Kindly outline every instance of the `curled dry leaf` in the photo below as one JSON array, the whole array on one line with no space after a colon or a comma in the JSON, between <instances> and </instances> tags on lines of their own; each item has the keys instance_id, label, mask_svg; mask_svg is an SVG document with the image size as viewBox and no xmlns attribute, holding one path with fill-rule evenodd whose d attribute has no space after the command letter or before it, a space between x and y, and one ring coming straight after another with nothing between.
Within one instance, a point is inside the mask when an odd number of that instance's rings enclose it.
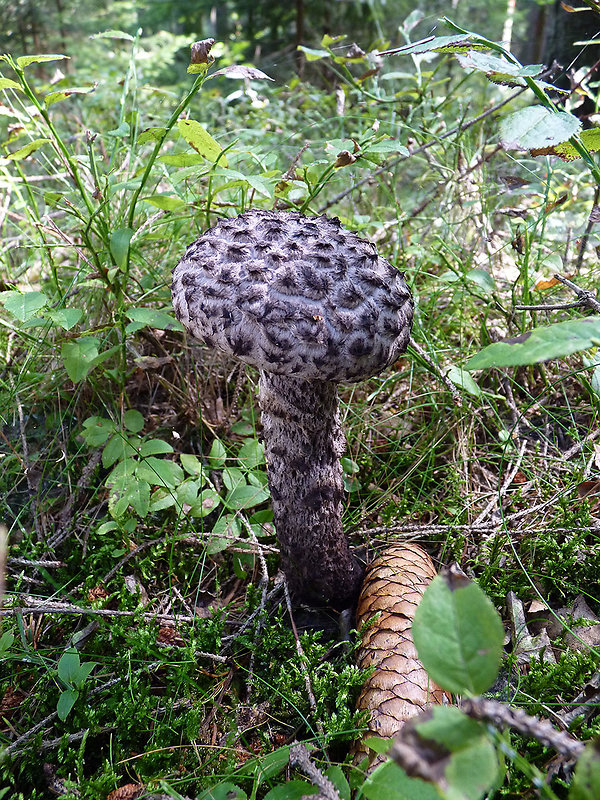
<instances>
[{"instance_id":1,"label":"curled dry leaf","mask_svg":"<svg viewBox=\"0 0 600 800\"><path fill-rule=\"evenodd\" d=\"M354 760L357 764L370 752L364 742L364 738L372 736L391 738L398 732L405 721L416 715L432 703L443 703L444 692L430 680L418 657L411 633L411 627L415 612L426 588L437 573L430 556L416 543L404 543L390 547L374 561L367 568L357 607L357 628L359 629L378 615L374 622L364 631L357 658L358 667L365 669L375 667L374 671L364 684L357 702L357 709L371 712L364 737L353 746ZM370 769L385 759L381 756L374 756Z\"/></svg>"}]
</instances>

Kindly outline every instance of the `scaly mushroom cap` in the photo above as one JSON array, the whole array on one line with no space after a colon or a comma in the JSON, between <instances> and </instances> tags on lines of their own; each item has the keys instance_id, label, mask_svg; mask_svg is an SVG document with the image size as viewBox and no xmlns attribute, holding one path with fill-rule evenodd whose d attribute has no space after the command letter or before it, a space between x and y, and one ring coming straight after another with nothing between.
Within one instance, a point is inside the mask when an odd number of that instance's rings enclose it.
<instances>
[{"instance_id":1,"label":"scaly mushroom cap","mask_svg":"<svg viewBox=\"0 0 600 800\"><path fill-rule=\"evenodd\" d=\"M352 383L379 373L407 348L413 313L413 300L401 273L379 256L371 243L344 229L337 218L308 218L297 212L252 210L232 219L222 219L188 247L185 256L173 271L172 298L178 318L195 337L264 371L300 378Z\"/></svg>"}]
</instances>

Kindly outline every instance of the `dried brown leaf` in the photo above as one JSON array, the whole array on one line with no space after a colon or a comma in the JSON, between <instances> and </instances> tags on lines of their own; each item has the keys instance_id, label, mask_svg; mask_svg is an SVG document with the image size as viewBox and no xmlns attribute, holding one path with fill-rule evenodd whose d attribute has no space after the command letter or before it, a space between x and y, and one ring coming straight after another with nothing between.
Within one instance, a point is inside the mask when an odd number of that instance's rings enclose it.
<instances>
[{"instance_id":1,"label":"dried brown leaf","mask_svg":"<svg viewBox=\"0 0 600 800\"><path fill-rule=\"evenodd\" d=\"M143 784L135 783L130 783L118 788L114 790L107 796L107 800L134 800L141 795L145 788Z\"/></svg>"},{"instance_id":2,"label":"dried brown leaf","mask_svg":"<svg viewBox=\"0 0 600 800\"><path fill-rule=\"evenodd\" d=\"M416 609L428 584L437 572L428 554L416 543L393 545L371 563L367 569L357 607L357 625L359 629L376 618L362 634L362 641L356 658L359 668L375 667L374 671L364 684L357 702L357 709L371 713L364 736L394 737L405 721L416 715L430 704L443 702L444 692L431 681L419 659L411 636L411 627ZM354 747L354 763L360 762L369 751L360 740ZM383 758L378 756L373 759L372 767Z\"/></svg>"}]
</instances>

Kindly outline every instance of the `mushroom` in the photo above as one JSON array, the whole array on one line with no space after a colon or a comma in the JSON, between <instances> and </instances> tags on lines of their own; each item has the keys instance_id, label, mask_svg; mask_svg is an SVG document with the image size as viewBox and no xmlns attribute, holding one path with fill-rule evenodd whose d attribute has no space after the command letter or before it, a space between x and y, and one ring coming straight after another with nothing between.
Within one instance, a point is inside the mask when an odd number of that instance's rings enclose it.
<instances>
[{"instance_id":1,"label":"mushroom","mask_svg":"<svg viewBox=\"0 0 600 800\"><path fill-rule=\"evenodd\" d=\"M274 521L281 552L281 563L294 601L345 608L354 603L364 571L351 552L342 526L343 478L340 457L346 447L338 412L337 383L353 383L380 373L408 347L414 304L402 274L377 254L374 245L343 228L338 218L307 217L297 212L250 210L233 219L222 219L190 246L173 272L172 295L177 317L197 339L260 370L259 397Z\"/></svg>"}]
</instances>

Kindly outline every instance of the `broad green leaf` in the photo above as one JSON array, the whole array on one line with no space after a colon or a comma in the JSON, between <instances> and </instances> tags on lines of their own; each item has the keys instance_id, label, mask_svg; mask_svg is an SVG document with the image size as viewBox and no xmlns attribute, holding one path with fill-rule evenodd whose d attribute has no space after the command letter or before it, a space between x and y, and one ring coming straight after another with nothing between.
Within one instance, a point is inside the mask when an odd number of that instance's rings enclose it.
<instances>
[{"instance_id":1,"label":"broad green leaf","mask_svg":"<svg viewBox=\"0 0 600 800\"><path fill-rule=\"evenodd\" d=\"M169 211L174 211L186 206L186 203L181 198L163 194L155 194L153 195L141 198L144 201L162 210Z\"/></svg>"},{"instance_id":2,"label":"broad green leaf","mask_svg":"<svg viewBox=\"0 0 600 800\"><path fill-rule=\"evenodd\" d=\"M221 504L221 499L217 492L209 488L203 490L199 496L198 501L191 510L191 515L195 517L204 517L213 512Z\"/></svg>"},{"instance_id":3,"label":"broad green leaf","mask_svg":"<svg viewBox=\"0 0 600 800\"><path fill-rule=\"evenodd\" d=\"M473 396L479 398L482 394L481 390L472 377L466 370L452 364L445 372L447 378L454 384Z\"/></svg>"},{"instance_id":4,"label":"broad green leaf","mask_svg":"<svg viewBox=\"0 0 600 800\"><path fill-rule=\"evenodd\" d=\"M145 422L143 415L137 409L128 409L123 415L123 426L133 433L138 433L143 429Z\"/></svg>"},{"instance_id":5,"label":"broad green leaf","mask_svg":"<svg viewBox=\"0 0 600 800\"><path fill-rule=\"evenodd\" d=\"M192 454L182 453L180 456L180 461L185 471L191 475L200 476L203 474L204 468L198 457Z\"/></svg>"},{"instance_id":6,"label":"broad green leaf","mask_svg":"<svg viewBox=\"0 0 600 800\"><path fill-rule=\"evenodd\" d=\"M173 452L173 448L170 444L163 440L157 439L150 439L142 443L139 449L140 456L145 457L152 455L164 454Z\"/></svg>"},{"instance_id":7,"label":"broad green leaf","mask_svg":"<svg viewBox=\"0 0 600 800\"><path fill-rule=\"evenodd\" d=\"M88 661L81 664L79 669L79 673L75 682L77 687L81 690L83 687L85 682L94 668L97 664L97 662Z\"/></svg>"},{"instance_id":8,"label":"broad green leaf","mask_svg":"<svg viewBox=\"0 0 600 800\"><path fill-rule=\"evenodd\" d=\"M152 485L161 486L168 488L173 488L183 481L184 475L182 468L174 462L166 459L160 459L153 456L148 456L140 465L136 471L137 476Z\"/></svg>"},{"instance_id":9,"label":"broad green leaf","mask_svg":"<svg viewBox=\"0 0 600 800\"><path fill-rule=\"evenodd\" d=\"M600 316L592 316L583 318L565 321L534 329L529 332L489 345L466 361L465 368L469 371L491 367L517 366L531 364L551 359L564 357L600 344Z\"/></svg>"},{"instance_id":10,"label":"broad green leaf","mask_svg":"<svg viewBox=\"0 0 600 800\"><path fill-rule=\"evenodd\" d=\"M130 241L134 231L130 228L121 228L113 231L110 238L110 250L116 265L121 270L125 269L129 252Z\"/></svg>"},{"instance_id":11,"label":"broad green leaf","mask_svg":"<svg viewBox=\"0 0 600 800\"><path fill-rule=\"evenodd\" d=\"M94 416L85 420L83 423L84 430L82 434L86 443L91 446L98 446L104 444L109 437L113 434L116 429L115 425L112 421L101 417Z\"/></svg>"},{"instance_id":12,"label":"broad green leaf","mask_svg":"<svg viewBox=\"0 0 600 800\"><path fill-rule=\"evenodd\" d=\"M563 142L550 147L536 148L531 149L531 154L535 156L542 155L556 155L567 162L576 159L583 157L581 155L570 142ZM592 153L600 151L600 129L595 128L584 130L579 133L579 138L584 146Z\"/></svg>"},{"instance_id":13,"label":"broad green leaf","mask_svg":"<svg viewBox=\"0 0 600 800\"><path fill-rule=\"evenodd\" d=\"M406 146L400 143L398 140L389 138L365 146L365 152L370 153L396 153L408 157L410 153Z\"/></svg>"},{"instance_id":14,"label":"broad green leaf","mask_svg":"<svg viewBox=\"0 0 600 800\"><path fill-rule=\"evenodd\" d=\"M15 638L13 634L7 631L5 631L0 638L0 657L4 656L13 644Z\"/></svg>"},{"instance_id":15,"label":"broad green leaf","mask_svg":"<svg viewBox=\"0 0 600 800\"><path fill-rule=\"evenodd\" d=\"M135 39L135 37L128 33L118 30L108 30L96 34L90 35L89 39L120 39L133 42Z\"/></svg>"},{"instance_id":16,"label":"broad green leaf","mask_svg":"<svg viewBox=\"0 0 600 800\"><path fill-rule=\"evenodd\" d=\"M339 764L334 764L327 769L325 775L332 781L340 796L341 800L351 800L351 790L343 770Z\"/></svg>"},{"instance_id":17,"label":"broad green leaf","mask_svg":"<svg viewBox=\"0 0 600 800\"><path fill-rule=\"evenodd\" d=\"M99 341L96 337L86 336L70 342L64 342L61 346L61 355L68 377L75 383L84 379L95 366L95 360L99 354Z\"/></svg>"},{"instance_id":18,"label":"broad green leaf","mask_svg":"<svg viewBox=\"0 0 600 800\"><path fill-rule=\"evenodd\" d=\"M14 89L18 90L23 91L21 85L17 82L13 80L6 78L0 78L0 90L10 89Z\"/></svg>"},{"instance_id":19,"label":"broad green leaf","mask_svg":"<svg viewBox=\"0 0 600 800\"><path fill-rule=\"evenodd\" d=\"M184 119L178 121L178 128L181 135L189 145L195 149L200 154L213 163L218 159L222 152L222 148L219 144L205 129L201 124L194 120ZM227 162L225 156L218 160L224 166Z\"/></svg>"},{"instance_id":20,"label":"broad green leaf","mask_svg":"<svg viewBox=\"0 0 600 800\"><path fill-rule=\"evenodd\" d=\"M408 55L421 54L429 52L445 52L454 53L472 49L470 42L470 36L468 33L449 36L437 37L429 37L411 44L381 52L380 55Z\"/></svg>"},{"instance_id":21,"label":"broad green leaf","mask_svg":"<svg viewBox=\"0 0 600 800\"><path fill-rule=\"evenodd\" d=\"M123 461L127 458L132 458L137 452L136 448L132 444L127 438L118 434L110 439L103 451L102 456L102 465L106 470L118 461Z\"/></svg>"},{"instance_id":22,"label":"broad green leaf","mask_svg":"<svg viewBox=\"0 0 600 800\"><path fill-rule=\"evenodd\" d=\"M75 94L77 95L88 94L94 92L96 88L96 85L89 87L73 87L49 93L44 98L44 102L47 108L48 107L55 103L66 99Z\"/></svg>"},{"instance_id":23,"label":"broad green leaf","mask_svg":"<svg viewBox=\"0 0 600 800\"><path fill-rule=\"evenodd\" d=\"M177 154L169 154L158 157L158 160L170 166L185 167L195 166L199 164L205 163L205 158L199 154L191 153L181 153Z\"/></svg>"},{"instance_id":24,"label":"broad green leaf","mask_svg":"<svg viewBox=\"0 0 600 800\"><path fill-rule=\"evenodd\" d=\"M129 486L123 496L132 507L139 517L144 518L148 513L149 509L150 487L149 483L144 480L138 480L137 477L133 477Z\"/></svg>"},{"instance_id":25,"label":"broad green leaf","mask_svg":"<svg viewBox=\"0 0 600 800\"><path fill-rule=\"evenodd\" d=\"M137 139L137 144L142 144L149 141L159 141L163 139L167 132L167 129L163 127L151 127L146 129L140 133Z\"/></svg>"},{"instance_id":26,"label":"broad green leaf","mask_svg":"<svg viewBox=\"0 0 600 800\"><path fill-rule=\"evenodd\" d=\"M306 58L309 62L320 60L324 58L329 58L331 54L327 50L323 50L311 48L300 45L297 49L305 54Z\"/></svg>"},{"instance_id":27,"label":"broad green leaf","mask_svg":"<svg viewBox=\"0 0 600 800\"><path fill-rule=\"evenodd\" d=\"M124 138L129 136L131 132L130 124L124 121L115 129L108 131L107 134L113 136L120 138Z\"/></svg>"},{"instance_id":28,"label":"broad green leaf","mask_svg":"<svg viewBox=\"0 0 600 800\"><path fill-rule=\"evenodd\" d=\"M475 268L465 274L465 278L481 287L485 291L489 293L495 292L497 288L493 277L490 273L483 269Z\"/></svg>"},{"instance_id":29,"label":"broad green leaf","mask_svg":"<svg viewBox=\"0 0 600 800\"><path fill-rule=\"evenodd\" d=\"M247 795L242 789L234 784L228 782L224 782L203 792L199 795L198 800L247 800Z\"/></svg>"},{"instance_id":30,"label":"broad green leaf","mask_svg":"<svg viewBox=\"0 0 600 800\"><path fill-rule=\"evenodd\" d=\"M130 308L125 312L127 317L132 320L133 324L127 326L128 332L133 332L144 327L149 327L162 330L175 330L183 332L185 327L170 313L161 309L139 307L141 308Z\"/></svg>"},{"instance_id":31,"label":"broad green leaf","mask_svg":"<svg viewBox=\"0 0 600 800\"><path fill-rule=\"evenodd\" d=\"M60 694L57 704L57 714L60 720L64 722L72 709L79 696L79 692L74 689L67 689Z\"/></svg>"},{"instance_id":32,"label":"broad green leaf","mask_svg":"<svg viewBox=\"0 0 600 800\"><path fill-rule=\"evenodd\" d=\"M436 789L433 785L419 779L408 777L402 769L392 761L388 761L376 768L368 777L362 787L363 795L369 800L440 800L440 796Z\"/></svg>"},{"instance_id":33,"label":"broad green leaf","mask_svg":"<svg viewBox=\"0 0 600 800\"><path fill-rule=\"evenodd\" d=\"M175 497L172 491L164 488L158 488L152 493L149 506L149 510L153 512L166 509L175 505Z\"/></svg>"},{"instance_id":34,"label":"broad green leaf","mask_svg":"<svg viewBox=\"0 0 600 800\"><path fill-rule=\"evenodd\" d=\"M35 316L40 309L47 305L48 299L46 295L42 292L35 291L22 293L17 291L8 291L0 294L0 301L6 310L21 322L24 322Z\"/></svg>"},{"instance_id":35,"label":"broad green leaf","mask_svg":"<svg viewBox=\"0 0 600 800\"><path fill-rule=\"evenodd\" d=\"M225 467L222 474L223 481L227 489L231 491L239 486L246 485L246 478L243 471L236 467Z\"/></svg>"},{"instance_id":36,"label":"broad green leaf","mask_svg":"<svg viewBox=\"0 0 600 800\"><path fill-rule=\"evenodd\" d=\"M84 313L81 309L69 308L62 308L64 309L51 310L47 311L46 316L50 318L54 324L61 327L66 330L70 330L78 323Z\"/></svg>"},{"instance_id":37,"label":"broad green leaf","mask_svg":"<svg viewBox=\"0 0 600 800\"><path fill-rule=\"evenodd\" d=\"M177 500L180 506L188 505L188 506L193 507L198 501L198 494L200 487L200 482L198 481L186 480L177 486L176 495Z\"/></svg>"},{"instance_id":38,"label":"broad green leaf","mask_svg":"<svg viewBox=\"0 0 600 800\"><path fill-rule=\"evenodd\" d=\"M38 55L22 56L16 59L17 65L22 69L33 63L43 63L71 58L61 54L40 54Z\"/></svg>"},{"instance_id":39,"label":"broad green leaf","mask_svg":"<svg viewBox=\"0 0 600 800\"><path fill-rule=\"evenodd\" d=\"M45 144L51 141L49 138L38 138L30 142L26 145L13 152L6 156L7 160L19 161L25 158Z\"/></svg>"},{"instance_id":40,"label":"broad green leaf","mask_svg":"<svg viewBox=\"0 0 600 800\"><path fill-rule=\"evenodd\" d=\"M582 755L579 759L577 763L570 791L568 796L569 800L597 800L600 796L600 743L597 739L587 745Z\"/></svg>"},{"instance_id":41,"label":"broad green leaf","mask_svg":"<svg viewBox=\"0 0 600 800\"><path fill-rule=\"evenodd\" d=\"M430 677L444 689L456 694L478 694L490 688L497 676L502 654L504 631L499 615L489 599L477 584L464 577L447 572L437 576L428 587L417 609L412 627L412 635L420 658Z\"/></svg>"},{"instance_id":42,"label":"broad green leaf","mask_svg":"<svg viewBox=\"0 0 600 800\"><path fill-rule=\"evenodd\" d=\"M233 544L240 535L240 526L238 520L232 515L225 515L216 522L211 533L211 537L208 541L206 547L207 553L212 555L222 551Z\"/></svg>"},{"instance_id":43,"label":"broad green leaf","mask_svg":"<svg viewBox=\"0 0 600 800\"><path fill-rule=\"evenodd\" d=\"M273 788L264 796L263 800L301 800L304 796L309 796L318 792L318 788L306 781L298 780L290 780Z\"/></svg>"},{"instance_id":44,"label":"broad green leaf","mask_svg":"<svg viewBox=\"0 0 600 800\"><path fill-rule=\"evenodd\" d=\"M254 67L239 65L231 65L213 72L209 77L209 79L219 76L223 76L232 79L243 79L266 80L273 81L273 79L260 70Z\"/></svg>"},{"instance_id":45,"label":"broad green leaf","mask_svg":"<svg viewBox=\"0 0 600 800\"><path fill-rule=\"evenodd\" d=\"M251 508L264 502L269 498L269 492L259 487L245 485L241 485L236 487L228 493L224 501L227 508L239 510Z\"/></svg>"},{"instance_id":46,"label":"broad green leaf","mask_svg":"<svg viewBox=\"0 0 600 800\"><path fill-rule=\"evenodd\" d=\"M225 464L227 455L226 450L223 444L219 439L215 439L212 444L209 454L208 461L209 459L209 465L211 469L221 469Z\"/></svg>"},{"instance_id":47,"label":"broad green leaf","mask_svg":"<svg viewBox=\"0 0 600 800\"><path fill-rule=\"evenodd\" d=\"M245 468L249 470L254 468L259 465L264 463L265 459L264 454L264 445L256 439L251 439L243 444L238 453L237 457L240 464Z\"/></svg>"},{"instance_id":48,"label":"broad green leaf","mask_svg":"<svg viewBox=\"0 0 600 800\"><path fill-rule=\"evenodd\" d=\"M554 112L542 106L531 106L513 113L503 118L500 123L500 139L503 146L508 149L528 149L542 148L561 143L566 141L572 136L578 133L581 127L581 121L573 115L566 112Z\"/></svg>"},{"instance_id":49,"label":"broad green leaf","mask_svg":"<svg viewBox=\"0 0 600 800\"><path fill-rule=\"evenodd\" d=\"M67 685L75 685L77 679L79 674L80 664L80 659L77 649L70 648L62 654L57 666L58 676L61 681Z\"/></svg>"}]
</instances>

